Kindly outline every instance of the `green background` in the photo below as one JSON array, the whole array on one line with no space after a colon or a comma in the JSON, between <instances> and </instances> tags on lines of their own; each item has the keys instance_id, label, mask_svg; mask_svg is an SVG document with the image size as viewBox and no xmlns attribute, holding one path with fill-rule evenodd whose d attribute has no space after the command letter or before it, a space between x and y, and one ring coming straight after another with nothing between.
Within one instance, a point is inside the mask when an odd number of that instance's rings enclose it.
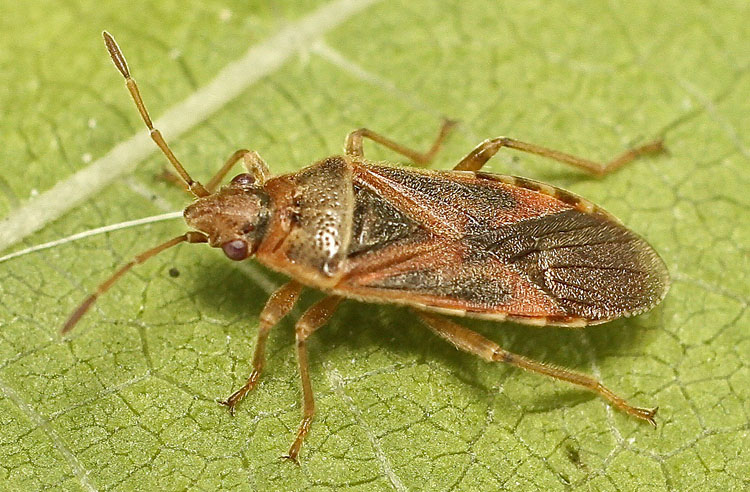
<instances>
[{"instance_id":1,"label":"green background","mask_svg":"<svg viewBox=\"0 0 750 492\"><path fill-rule=\"evenodd\" d=\"M293 341L293 321L319 294L313 293L272 332L263 382L232 418L214 400L228 396L249 373L258 315L270 289L284 280L256 266L234 264L206 246L183 246L165 253L123 279L63 342L57 333L66 316L97 283L134 254L184 230L180 220L116 231L0 263L0 489L196 489L403 490L581 489L590 490L730 490L750 487L750 338L748 334L750 87L750 10L746 1L515 2L382 0L349 17L204 122L170 143L194 176L204 180L238 147L257 149L275 173L294 171L341 148L346 132L363 125L419 147L430 143L444 114L462 122L433 166L446 169L484 138L505 134L603 161L653 136L664 136L671 154L642 160L601 181L551 162L503 150L485 169L539 179L578 192L609 210L655 245L673 274L673 286L665 302L648 314L579 331L464 321L510 350L593 374L636 404L660 406L657 430L609 408L601 399L563 383L475 359L435 338L405 309L348 302L310 342L311 372L319 412L297 466L282 460L300 418L299 387ZM210 81L223 66L327 2L227 2L63 2L3 3L0 18L0 216L10 216L31 197L72 176L143 127L101 42L103 27L117 36L151 111L157 117ZM155 178L166 162L155 153L136 169L4 253L108 224L180 209L189 202L183 192ZM398 160L393 154L366 143L370 158Z\"/></svg>"}]
</instances>

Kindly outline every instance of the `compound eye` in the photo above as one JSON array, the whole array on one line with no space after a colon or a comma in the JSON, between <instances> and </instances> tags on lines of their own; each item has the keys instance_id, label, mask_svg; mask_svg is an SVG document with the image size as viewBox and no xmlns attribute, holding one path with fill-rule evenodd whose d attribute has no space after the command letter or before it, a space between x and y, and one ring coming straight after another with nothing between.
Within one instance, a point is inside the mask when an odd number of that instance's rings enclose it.
<instances>
[{"instance_id":1,"label":"compound eye","mask_svg":"<svg viewBox=\"0 0 750 492\"><path fill-rule=\"evenodd\" d=\"M231 181L231 185L238 186L244 188L246 188L254 186L256 181L254 175L247 173L243 173L234 177Z\"/></svg>"},{"instance_id":2,"label":"compound eye","mask_svg":"<svg viewBox=\"0 0 750 492\"><path fill-rule=\"evenodd\" d=\"M228 258L236 261L240 261L245 259L249 256L248 243L240 239L236 239L226 243L222 245L222 249Z\"/></svg>"}]
</instances>

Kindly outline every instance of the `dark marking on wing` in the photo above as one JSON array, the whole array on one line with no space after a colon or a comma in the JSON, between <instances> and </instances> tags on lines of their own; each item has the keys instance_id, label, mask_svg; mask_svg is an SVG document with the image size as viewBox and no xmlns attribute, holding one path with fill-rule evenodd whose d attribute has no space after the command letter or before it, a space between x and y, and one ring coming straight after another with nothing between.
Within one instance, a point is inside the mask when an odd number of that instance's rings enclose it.
<instances>
[{"instance_id":1,"label":"dark marking on wing","mask_svg":"<svg viewBox=\"0 0 750 492\"><path fill-rule=\"evenodd\" d=\"M511 295L511 289L503 283L503 279L495 277L487 277L475 274L454 277L446 276L446 273L457 273L428 268L423 270L408 271L384 278L378 282L371 284L371 287L396 290L401 290L433 296L452 298L483 306L494 306L506 303Z\"/></svg>"},{"instance_id":2,"label":"dark marking on wing","mask_svg":"<svg viewBox=\"0 0 750 492\"><path fill-rule=\"evenodd\" d=\"M476 173L477 178L494 181L499 181L510 184L515 187L518 187L548 195L565 204L583 211L587 213L594 213L603 215L619 223L619 220L598 206L579 196L566 190L549 185L523 177L502 175L480 172Z\"/></svg>"},{"instance_id":3,"label":"dark marking on wing","mask_svg":"<svg viewBox=\"0 0 750 492\"><path fill-rule=\"evenodd\" d=\"M445 240L441 238L430 238L415 242L411 237L397 245L385 248L375 253L361 267L351 270L338 287L344 291L368 299L394 300L422 306L430 306L477 313L512 313L522 316L565 316L566 314L550 296L519 273L495 258L489 256L486 261L471 265L464 261L467 245L461 240Z\"/></svg>"},{"instance_id":4,"label":"dark marking on wing","mask_svg":"<svg viewBox=\"0 0 750 492\"><path fill-rule=\"evenodd\" d=\"M391 204L368 189L360 186L354 185L354 192L355 205L353 217L352 232L348 253L349 257L366 252L375 251L402 239L412 236L421 226Z\"/></svg>"},{"instance_id":5,"label":"dark marking on wing","mask_svg":"<svg viewBox=\"0 0 750 492\"><path fill-rule=\"evenodd\" d=\"M523 177L514 176L515 185L520 187L534 191L539 191L541 188L540 183Z\"/></svg>"},{"instance_id":6,"label":"dark marking on wing","mask_svg":"<svg viewBox=\"0 0 750 492\"><path fill-rule=\"evenodd\" d=\"M463 205L467 212L476 211L470 215L479 223L468 223L466 228L475 229L480 229L487 226L490 219L494 220L501 211L513 210L516 205L516 201L513 194L497 186L489 186L478 179L457 179L449 173L434 173L428 174L390 167L377 167L377 172L383 176L406 187L412 194L424 196L442 203L449 207L454 207L458 204Z\"/></svg>"}]
</instances>

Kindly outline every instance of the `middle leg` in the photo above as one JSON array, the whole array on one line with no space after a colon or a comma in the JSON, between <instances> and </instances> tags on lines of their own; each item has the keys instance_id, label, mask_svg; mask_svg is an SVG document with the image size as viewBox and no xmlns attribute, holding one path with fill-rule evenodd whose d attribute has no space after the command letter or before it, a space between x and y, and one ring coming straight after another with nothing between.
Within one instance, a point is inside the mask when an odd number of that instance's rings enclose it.
<instances>
[{"instance_id":1,"label":"middle leg","mask_svg":"<svg viewBox=\"0 0 750 492\"><path fill-rule=\"evenodd\" d=\"M304 439L308 432L314 416L314 399L309 375L308 358L306 340L312 333L328 321L335 311L342 298L338 296L328 296L309 308L298 321L295 327L299 369L302 382L303 398L303 417L298 430L296 438L285 457L296 462Z\"/></svg>"},{"instance_id":2,"label":"middle leg","mask_svg":"<svg viewBox=\"0 0 750 492\"><path fill-rule=\"evenodd\" d=\"M420 152L405 146L366 128L361 128L352 132L347 135L345 146L345 151L347 155L363 157L363 138L368 138L408 158L418 165L425 166L432 160L439 150L444 140L453 127L457 124L455 121L445 119L438 136L431 147L427 152Z\"/></svg>"}]
</instances>

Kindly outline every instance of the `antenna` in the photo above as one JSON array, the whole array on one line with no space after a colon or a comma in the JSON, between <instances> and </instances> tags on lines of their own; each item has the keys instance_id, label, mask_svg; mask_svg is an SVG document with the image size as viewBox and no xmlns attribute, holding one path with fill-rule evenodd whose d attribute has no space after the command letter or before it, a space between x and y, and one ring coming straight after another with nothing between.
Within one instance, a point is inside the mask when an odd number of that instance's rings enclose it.
<instances>
[{"instance_id":1,"label":"antenna","mask_svg":"<svg viewBox=\"0 0 750 492\"><path fill-rule=\"evenodd\" d=\"M108 32L104 31L102 33L105 43L113 62L126 81L126 85L133 99L144 122L149 130L150 136L174 167L187 186L189 191L197 197L204 197L210 194L202 184L192 179L167 144L159 130L154 128L153 124L145 105L140 95L138 87L135 81L131 76L127 63L119 47L113 37Z\"/></svg>"},{"instance_id":2,"label":"antenna","mask_svg":"<svg viewBox=\"0 0 750 492\"><path fill-rule=\"evenodd\" d=\"M138 255L119 269L107 279L98 286L95 291L86 298L74 311L69 317L61 330L61 334L64 335L69 332L96 301L99 297L107 291L126 273L135 266L143 263L147 260L165 250L184 242L193 243L203 243L208 241L208 237L199 232L192 231L169 240Z\"/></svg>"}]
</instances>

